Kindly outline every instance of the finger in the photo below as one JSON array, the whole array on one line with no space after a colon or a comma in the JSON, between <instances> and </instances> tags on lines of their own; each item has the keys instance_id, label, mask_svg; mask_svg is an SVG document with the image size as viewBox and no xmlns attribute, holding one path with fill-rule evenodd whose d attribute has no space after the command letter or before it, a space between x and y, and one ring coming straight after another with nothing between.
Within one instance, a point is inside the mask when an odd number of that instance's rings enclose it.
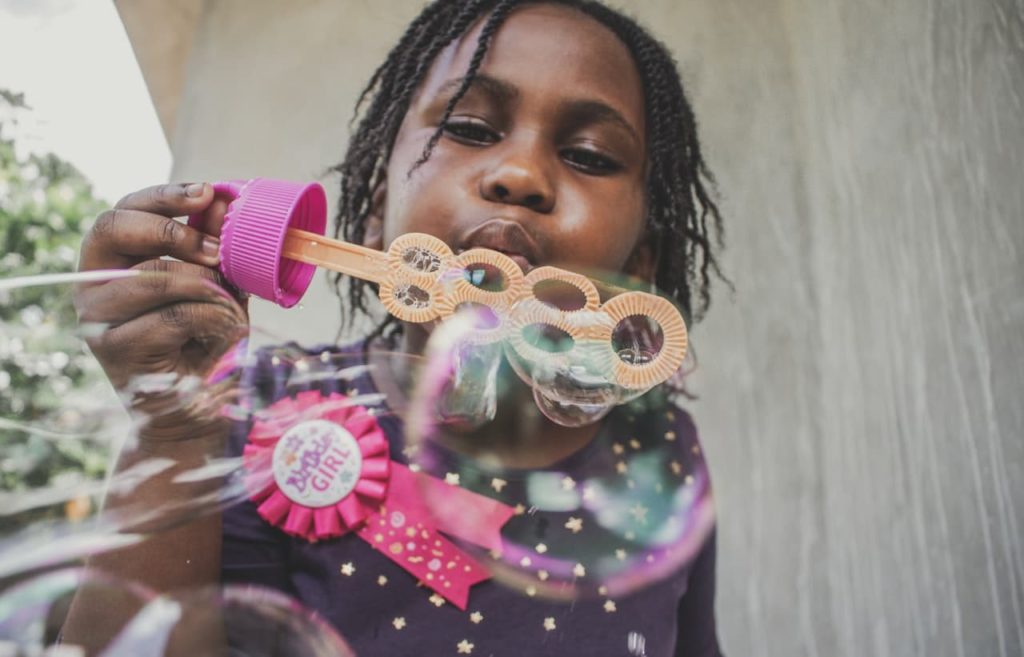
<instances>
[{"instance_id":1,"label":"finger","mask_svg":"<svg viewBox=\"0 0 1024 657\"><path fill-rule=\"evenodd\" d=\"M141 274L135 277L113 279L102 284L83 288L75 298L75 304L81 322L106 324L117 326L165 305L183 302L222 303L234 304L238 302L223 288L222 277L215 271L206 267L169 260L149 260L132 267Z\"/></svg>"},{"instance_id":2,"label":"finger","mask_svg":"<svg viewBox=\"0 0 1024 657\"><path fill-rule=\"evenodd\" d=\"M219 264L219 240L168 217L132 209L112 209L100 214L83 242L79 267L83 271L98 269L121 269L130 267L144 260L165 256L171 256L183 261L212 267Z\"/></svg>"},{"instance_id":3,"label":"finger","mask_svg":"<svg viewBox=\"0 0 1024 657\"><path fill-rule=\"evenodd\" d=\"M206 209L200 214L201 218L196 227L205 233L220 238L225 218L231 199L218 193Z\"/></svg>"},{"instance_id":4,"label":"finger","mask_svg":"<svg viewBox=\"0 0 1024 657\"><path fill-rule=\"evenodd\" d=\"M203 211L213 199L213 187L205 183L173 183L149 187L130 193L122 198L114 207L123 210L133 210L159 214L166 217L181 217Z\"/></svg>"},{"instance_id":5,"label":"finger","mask_svg":"<svg viewBox=\"0 0 1024 657\"><path fill-rule=\"evenodd\" d=\"M128 194L114 208L143 211L173 217L198 214L201 218L196 228L208 234L219 238L229 204L233 197L226 192L216 192L211 185L204 183L185 183L154 186Z\"/></svg>"},{"instance_id":6,"label":"finger","mask_svg":"<svg viewBox=\"0 0 1024 657\"><path fill-rule=\"evenodd\" d=\"M246 320L238 308L219 303L181 302L163 306L106 331L89 346L101 353L110 356L118 356L123 360L137 359L141 356L149 361L162 356L175 360L179 354L184 355L183 346L190 342L199 345L207 352L216 352L218 348L224 349L236 343L247 331Z\"/></svg>"}]
</instances>

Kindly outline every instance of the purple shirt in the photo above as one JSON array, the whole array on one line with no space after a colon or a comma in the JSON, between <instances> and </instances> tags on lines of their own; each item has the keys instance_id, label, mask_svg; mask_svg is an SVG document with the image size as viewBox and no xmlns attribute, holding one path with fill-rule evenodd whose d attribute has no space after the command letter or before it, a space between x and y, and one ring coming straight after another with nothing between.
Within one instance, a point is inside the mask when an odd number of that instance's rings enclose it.
<instances>
[{"instance_id":1,"label":"purple shirt","mask_svg":"<svg viewBox=\"0 0 1024 657\"><path fill-rule=\"evenodd\" d=\"M352 533L313 544L289 536L262 520L252 502L245 502L223 512L222 580L226 583L254 583L288 593L331 622L359 655L410 655L549 656L583 655L594 657L631 655L651 657L688 656L714 657L720 655L715 629L714 604L715 574L715 537L713 531L695 559L668 577L627 596L613 599L580 599L568 603L527 596L490 579L472 587L466 612L449 603L438 606L431 602L432 590L418 585L415 577ZM673 412L626 418L626 413L613 412L590 444L553 467L579 481L614 464L611 444L627 435L647 443L646 437L675 432L672 448L688 459L687 467L707 475L695 428L690 416L679 408ZM262 399L273 401L286 395L287 364L271 365L269 355L262 352L255 367L243 374L243 386L256 386ZM514 517L503 527L503 534L516 536L518 542L546 527L561 527L570 514L542 513ZM402 432L401 420L392 414L377 419L392 444L392 459L402 460L400 450L393 448ZM250 426L237 422L231 433L230 451L240 455ZM577 538L598 544L604 539L595 523L587 523ZM342 392L334 379L318 383L321 393ZM361 393L375 390L371 379L365 375L354 384Z\"/></svg>"}]
</instances>

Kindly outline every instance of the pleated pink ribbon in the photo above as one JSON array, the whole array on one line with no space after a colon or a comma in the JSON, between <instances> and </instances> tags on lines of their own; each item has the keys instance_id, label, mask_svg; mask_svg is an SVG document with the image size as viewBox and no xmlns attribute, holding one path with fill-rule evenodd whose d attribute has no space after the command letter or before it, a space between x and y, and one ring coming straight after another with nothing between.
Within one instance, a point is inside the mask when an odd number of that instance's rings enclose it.
<instances>
[{"instance_id":1,"label":"pleated pink ribbon","mask_svg":"<svg viewBox=\"0 0 1024 657\"><path fill-rule=\"evenodd\" d=\"M507 505L421 473L390 460L388 442L376 419L364 409L338 393L325 397L313 390L280 400L261 413L251 429L243 454L248 489L261 517L288 534L313 542L355 533L443 597L465 611L471 586L490 577L483 567L440 532L492 550L501 549L500 529L515 512ZM444 500L444 507L431 511L423 499Z\"/></svg>"}]
</instances>

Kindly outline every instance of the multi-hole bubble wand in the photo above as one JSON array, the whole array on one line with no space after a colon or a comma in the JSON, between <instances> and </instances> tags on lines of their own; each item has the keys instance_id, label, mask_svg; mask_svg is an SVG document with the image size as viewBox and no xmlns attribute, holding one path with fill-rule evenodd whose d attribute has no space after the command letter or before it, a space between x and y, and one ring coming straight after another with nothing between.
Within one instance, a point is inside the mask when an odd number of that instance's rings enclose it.
<instances>
[{"instance_id":1,"label":"multi-hole bubble wand","mask_svg":"<svg viewBox=\"0 0 1024 657\"><path fill-rule=\"evenodd\" d=\"M379 298L387 311L401 320L418 323L447 318L466 305L486 306L498 320L473 332L472 340L480 345L506 339L518 356L530 363L541 363L552 355L534 344L528 332L535 325L549 326L565 333L573 341L569 351L585 354L587 363L595 363L608 382L633 391L644 391L667 380L681 365L687 349L687 333L684 321L673 303L657 295L636 291L623 291L602 302L597 285L584 275L545 265L525 274L512 259L495 250L475 248L456 254L443 241L426 234L412 233L399 236L385 252L325 237L327 207L324 189L317 183L298 183L259 178L213 184L216 193L231 198L221 236L221 271L229 282L244 291L286 307L295 306L307 289L317 266L380 285ZM660 349L648 358L623 358L613 343L617 326L637 316L656 322L662 333ZM582 296L582 306L569 311L539 299L535 289L550 281L574 287ZM473 273L483 269L500 272L500 289L485 289ZM201 215L193 215L189 224L201 228Z\"/></svg>"}]
</instances>

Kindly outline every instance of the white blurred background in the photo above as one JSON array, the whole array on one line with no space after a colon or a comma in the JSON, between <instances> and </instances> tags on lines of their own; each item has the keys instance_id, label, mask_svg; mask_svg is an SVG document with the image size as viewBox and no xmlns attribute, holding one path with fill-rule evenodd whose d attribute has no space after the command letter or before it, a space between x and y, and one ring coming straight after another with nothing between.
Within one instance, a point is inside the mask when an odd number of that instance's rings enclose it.
<instances>
[{"instance_id":1,"label":"white blurred background","mask_svg":"<svg viewBox=\"0 0 1024 657\"><path fill-rule=\"evenodd\" d=\"M171 155L121 20L113 3L106 0L0 0L0 88L24 94L31 111L24 113L14 137L20 151L53 152L76 166L93 184L96 195L113 203L128 191L164 181L170 172Z\"/></svg>"}]
</instances>

